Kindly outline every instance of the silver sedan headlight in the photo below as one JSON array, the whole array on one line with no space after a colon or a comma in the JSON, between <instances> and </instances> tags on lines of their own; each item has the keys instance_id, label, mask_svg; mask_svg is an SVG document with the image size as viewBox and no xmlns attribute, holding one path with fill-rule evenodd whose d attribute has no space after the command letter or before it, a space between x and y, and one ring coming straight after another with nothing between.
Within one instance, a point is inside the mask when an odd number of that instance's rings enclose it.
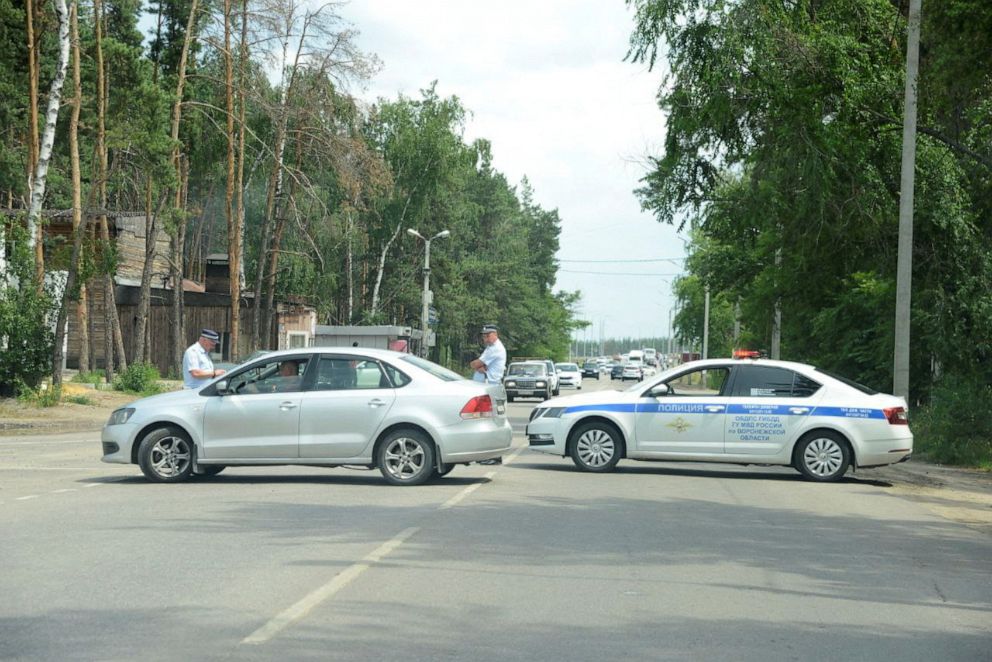
<instances>
[{"instance_id":1,"label":"silver sedan headlight","mask_svg":"<svg viewBox=\"0 0 992 662\"><path fill-rule=\"evenodd\" d=\"M135 408L122 408L114 411L109 418L107 425L116 425L126 423L135 412Z\"/></svg>"}]
</instances>

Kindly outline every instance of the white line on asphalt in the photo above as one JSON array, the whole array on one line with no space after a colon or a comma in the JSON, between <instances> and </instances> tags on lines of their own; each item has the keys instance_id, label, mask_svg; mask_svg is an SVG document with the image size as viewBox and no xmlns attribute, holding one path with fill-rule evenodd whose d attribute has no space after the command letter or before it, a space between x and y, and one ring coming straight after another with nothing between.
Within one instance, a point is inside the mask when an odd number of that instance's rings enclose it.
<instances>
[{"instance_id":1,"label":"white line on asphalt","mask_svg":"<svg viewBox=\"0 0 992 662\"><path fill-rule=\"evenodd\" d=\"M411 527L384 543L357 563L351 565L328 582L279 614L243 640L241 644L261 644L266 642L292 623L304 617L314 608L334 595L353 581L366 570L392 552L410 537L419 531L419 527Z\"/></svg>"},{"instance_id":2,"label":"white line on asphalt","mask_svg":"<svg viewBox=\"0 0 992 662\"><path fill-rule=\"evenodd\" d=\"M106 483L90 483L85 485L84 484L84 488L92 488L101 486L105 484Z\"/></svg>"},{"instance_id":3,"label":"white line on asphalt","mask_svg":"<svg viewBox=\"0 0 992 662\"><path fill-rule=\"evenodd\" d=\"M16 471L20 472L27 471L91 471L97 467L40 467L9 465L5 465L0 467L0 471Z\"/></svg>"},{"instance_id":4,"label":"white line on asphalt","mask_svg":"<svg viewBox=\"0 0 992 662\"><path fill-rule=\"evenodd\" d=\"M439 506L437 510L445 510L453 507L474 491L483 485L483 483L476 483L466 487L460 492ZM525 449L521 448L507 456L503 463L508 465ZM493 470L485 474L484 478L490 480L495 477L497 470Z\"/></svg>"},{"instance_id":5,"label":"white line on asphalt","mask_svg":"<svg viewBox=\"0 0 992 662\"><path fill-rule=\"evenodd\" d=\"M29 495L25 496L18 497L14 500L20 501L38 498L41 495Z\"/></svg>"},{"instance_id":6,"label":"white line on asphalt","mask_svg":"<svg viewBox=\"0 0 992 662\"><path fill-rule=\"evenodd\" d=\"M65 489L61 489L53 491L52 494L59 494L73 492L77 491L77 489L75 488L67 488Z\"/></svg>"},{"instance_id":7,"label":"white line on asphalt","mask_svg":"<svg viewBox=\"0 0 992 662\"><path fill-rule=\"evenodd\" d=\"M52 440L48 441L44 440L20 441L0 441L0 446L32 445L79 444L85 443L88 444L100 443L100 437L96 437L91 439L71 440Z\"/></svg>"}]
</instances>

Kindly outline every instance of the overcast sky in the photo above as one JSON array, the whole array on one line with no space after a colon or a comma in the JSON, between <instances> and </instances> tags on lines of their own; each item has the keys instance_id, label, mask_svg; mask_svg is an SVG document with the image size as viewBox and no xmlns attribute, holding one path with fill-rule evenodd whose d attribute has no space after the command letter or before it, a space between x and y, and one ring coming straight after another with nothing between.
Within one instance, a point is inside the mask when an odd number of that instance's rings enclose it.
<instances>
[{"instance_id":1,"label":"overcast sky","mask_svg":"<svg viewBox=\"0 0 992 662\"><path fill-rule=\"evenodd\" d=\"M435 79L440 96L458 96L470 114L465 139L486 138L492 142L495 166L515 185L527 176L543 209L558 209L562 223L557 289L581 291L580 315L594 325L583 337L597 340L603 327L606 337L667 335L672 275L681 272L682 261L632 262L684 257L683 244L675 230L642 211L633 192L646 171L645 156L660 154L665 120L654 100L663 74L623 61L633 22L624 0L502 0L493 4L458 0L353 0L341 12L361 33L358 44L383 60L383 69L359 96L373 102L378 96L394 100L400 93L414 98Z\"/></svg>"}]
</instances>

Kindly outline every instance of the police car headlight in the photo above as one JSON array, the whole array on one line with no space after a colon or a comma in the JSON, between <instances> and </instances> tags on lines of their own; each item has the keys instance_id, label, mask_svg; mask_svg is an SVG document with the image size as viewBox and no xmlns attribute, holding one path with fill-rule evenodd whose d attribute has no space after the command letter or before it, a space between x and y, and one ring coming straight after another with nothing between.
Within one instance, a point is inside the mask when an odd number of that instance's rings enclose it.
<instances>
[{"instance_id":1,"label":"police car headlight","mask_svg":"<svg viewBox=\"0 0 992 662\"><path fill-rule=\"evenodd\" d=\"M135 408L122 408L114 411L109 418L107 425L116 425L126 423L135 412Z\"/></svg>"}]
</instances>

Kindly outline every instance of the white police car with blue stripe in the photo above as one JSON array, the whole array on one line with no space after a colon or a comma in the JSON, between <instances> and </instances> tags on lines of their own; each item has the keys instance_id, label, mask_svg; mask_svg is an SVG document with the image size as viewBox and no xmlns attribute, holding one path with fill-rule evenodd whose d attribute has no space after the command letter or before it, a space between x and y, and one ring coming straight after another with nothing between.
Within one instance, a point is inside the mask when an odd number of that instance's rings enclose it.
<instances>
[{"instance_id":1,"label":"white police car with blue stripe","mask_svg":"<svg viewBox=\"0 0 992 662\"><path fill-rule=\"evenodd\" d=\"M578 468L593 472L611 471L621 459L708 462L793 466L811 481L836 481L851 467L861 468L891 464L910 459L914 439L908 425L906 401L901 398L877 392L849 380L801 363L766 360L713 359L682 364L622 391L606 391L555 398L542 403L532 413L527 429L530 450L572 458Z\"/></svg>"}]
</instances>

